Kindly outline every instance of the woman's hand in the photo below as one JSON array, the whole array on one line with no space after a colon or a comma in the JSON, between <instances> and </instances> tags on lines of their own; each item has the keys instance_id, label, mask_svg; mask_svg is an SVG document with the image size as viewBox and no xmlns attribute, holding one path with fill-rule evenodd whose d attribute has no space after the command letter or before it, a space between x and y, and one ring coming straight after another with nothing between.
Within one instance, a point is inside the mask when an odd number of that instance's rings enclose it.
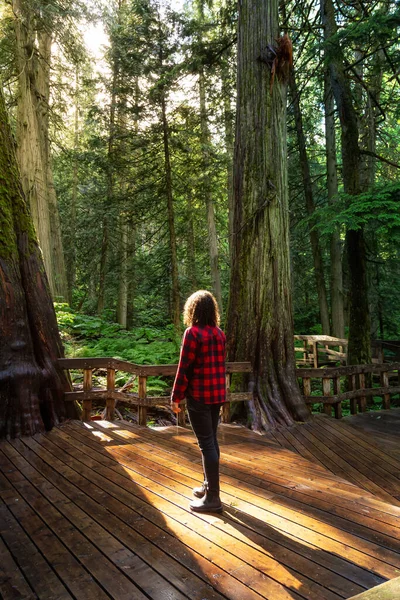
<instances>
[{"instance_id":1,"label":"woman's hand","mask_svg":"<svg viewBox=\"0 0 400 600\"><path fill-rule=\"evenodd\" d=\"M181 408L179 407L179 403L177 402L171 402L171 410L175 413L177 414L181 412Z\"/></svg>"}]
</instances>

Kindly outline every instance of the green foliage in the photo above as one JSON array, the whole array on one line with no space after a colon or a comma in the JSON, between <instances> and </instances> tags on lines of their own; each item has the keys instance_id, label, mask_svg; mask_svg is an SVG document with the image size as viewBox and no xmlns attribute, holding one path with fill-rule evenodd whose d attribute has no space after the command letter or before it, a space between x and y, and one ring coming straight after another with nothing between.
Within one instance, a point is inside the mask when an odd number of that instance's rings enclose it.
<instances>
[{"instance_id":1,"label":"green foliage","mask_svg":"<svg viewBox=\"0 0 400 600\"><path fill-rule=\"evenodd\" d=\"M58 322L63 339L66 344L67 355L71 357L112 357L140 364L167 364L176 363L178 359L180 339L177 335L172 325L168 325L163 329L147 327L140 327L130 331L125 330L117 324L98 317L94 317L75 312L66 304L56 303L55 306Z\"/></svg>"},{"instance_id":2,"label":"green foliage","mask_svg":"<svg viewBox=\"0 0 400 600\"><path fill-rule=\"evenodd\" d=\"M359 195L350 197L343 193L334 205L326 205L317 212L319 219L317 226L323 234L330 234L338 226L346 226L346 228L356 230L373 222L377 235L390 233L400 239L400 183L394 183L382 183L370 191Z\"/></svg>"}]
</instances>

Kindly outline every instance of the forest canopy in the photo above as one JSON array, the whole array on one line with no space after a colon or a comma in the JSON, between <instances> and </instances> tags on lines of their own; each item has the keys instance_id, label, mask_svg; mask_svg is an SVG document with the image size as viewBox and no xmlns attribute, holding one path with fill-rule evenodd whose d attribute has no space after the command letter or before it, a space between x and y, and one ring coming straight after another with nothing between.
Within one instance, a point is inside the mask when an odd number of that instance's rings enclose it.
<instances>
[{"instance_id":1,"label":"forest canopy","mask_svg":"<svg viewBox=\"0 0 400 600\"><path fill-rule=\"evenodd\" d=\"M115 0L108 2L82 2L78 0L11 0L0 8L0 73L16 143L23 185L39 238L54 301L68 302L74 311L116 322L124 328L179 326L183 301L195 288L213 289L226 316L233 245L233 161L235 137L238 5L228 0L203 1ZM287 33L292 40L294 64L288 87L287 122L288 193L294 333L348 335L354 274L349 256L349 238L361 235L365 262L365 310L369 309L371 338L390 339L400 338L399 196L400 132L399 42L400 6L395 0L330 2L315 0L286 1L280 4L279 37ZM343 115L354 114L358 149L347 158L343 151ZM357 154L358 189L350 189L346 174L353 155ZM349 93L348 104L340 104L334 84L342 77ZM265 41L266 60L272 64L279 44L276 38L271 53ZM330 78L329 69L340 56L339 78Z\"/></svg>"}]
</instances>

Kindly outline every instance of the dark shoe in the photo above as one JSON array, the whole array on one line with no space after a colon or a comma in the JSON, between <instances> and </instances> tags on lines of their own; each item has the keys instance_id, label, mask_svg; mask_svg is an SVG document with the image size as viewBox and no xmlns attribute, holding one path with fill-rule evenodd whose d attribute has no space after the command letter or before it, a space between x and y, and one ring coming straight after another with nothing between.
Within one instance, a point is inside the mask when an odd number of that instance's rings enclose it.
<instances>
[{"instance_id":1,"label":"dark shoe","mask_svg":"<svg viewBox=\"0 0 400 600\"><path fill-rule=\"evenodd\" d=\"M218 495L205 494L203 498L199 500L195 500L190 503L190 510L194 512L205 513L211 512L214 513L222 513L223 509L220 499Z\"/></svg>"},{"instance_id":2,"label":"dark shoe","mask_svg":"<svg viewBox=\"0 0 400 600\"><path fill-rule=\"evenodd\" d=\"M206 492L206 485L204 482L201 486L193 488L192 492L194 497L198 498L202 498L205 496Z\"/></svg>"}]
</instances>

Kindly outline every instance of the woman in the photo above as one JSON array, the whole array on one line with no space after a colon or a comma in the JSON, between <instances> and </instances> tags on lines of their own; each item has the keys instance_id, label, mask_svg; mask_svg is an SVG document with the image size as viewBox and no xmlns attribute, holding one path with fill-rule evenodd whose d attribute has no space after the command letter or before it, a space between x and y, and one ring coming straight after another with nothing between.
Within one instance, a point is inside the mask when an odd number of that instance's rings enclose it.
<instances>
[{"instance_id":1,"label":"woman","mask_svg":"<svg viewBox=\"0 0 400 600\"><path fill-rule=\"evenodd\" d=\"M220 408L226 399L225 342L225 335L218 325L220 320L218 306L214 297L209 291L199 290L189 297L184 308L184 323L187 327L183 337L179 364L171 396L171 408L176 413L180 412L179 403L186 397L190 421L202 454L204 477L203 486L192 490L197 499L190 503L190 510L197 512L223 512L219 494L219 458L220 454L217 436Z\"/></svg>"}]
</instances>

